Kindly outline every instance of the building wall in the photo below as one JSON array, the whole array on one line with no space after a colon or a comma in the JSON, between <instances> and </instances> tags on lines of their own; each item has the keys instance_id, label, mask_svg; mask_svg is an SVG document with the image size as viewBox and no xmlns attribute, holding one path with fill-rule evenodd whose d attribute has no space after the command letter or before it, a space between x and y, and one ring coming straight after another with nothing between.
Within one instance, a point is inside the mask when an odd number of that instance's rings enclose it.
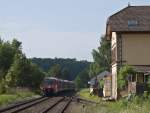
<instances>
[{"instance_id":1,"label":"building wall","mask_svg":"<svg viewBox=\"0 0 150 113\"><path fill-rule=\"evenodd\" d=\"M133 65L150 65L150 34L139 34L135 33L137 34L124 34L120 35L122 36L122 56L124 62L125 60L126 64Z\"/></svg>"},{"instance_id":2,"label":"building wall","mask_svg":"<svg viewBox=\"0 0 150 113\"><path fill-rule=\"evenodd\" d=\"M112 32L111 45L112 50L116 45L117 37L116 32Z\"/></svg>"},{"instance_id":3,"label":"building wall","mask_svg":"<svg viewBox=\"0 0 150 113\"><path fill-rule=\"evenodd\" d=\"M112 64L116 63L117 59L117 46L116 48L117 42L117 34L114 32L112 32L111 45L111 58Z\"/></svg>"},{"instance_id":4,"label":"building wall","mask_svg":"<svg viewBox=\"0 0 150 113\"><path fill-rule=\"evenodd\" d=\"M117 99L117 61L116 63L117 59L117 34L114 32L112 32L111 45L111 50L113 55L111 56L113 57L112 60L112 98Z\"/></svg>"},{"instance_id":5,"label":"building wall","mask_svg":"<svg viewBox=\"0 0 150 113\"><path fill-rule=\"evenodd\" d=\"M117 99L117 64L113 64L115 65L112 65L112 97L113 99Z\"/></svg>"},{"instance_id":6,"label":"building wall","mask_svg":"<svg viewBox=\"0 0 150 113\"><path fill-rule=\"evenodd\" d=\"M111 91L112 87L112 76L111 75L107 75L104 79L104 84L103 93L104 97L110 97L112 93L112 89Z\"/></svg>"},{"instance_id":7,"label":"building wall","mask_svg":"<svg viewBox=\"0 0 150 113\"><path fill-rule=\"evenodd\" d=\"M147 33L136 33L128 34L130 33L121 34L113 32L112 34L111 45L111 49L113 52L114 56L112 62L112 98L117 99L117 73L119 70L120 66L124 65L122 64L135 65L150 65L150 32L149 34ZM114 59L115 58L115 61Z\"/></svg>"}]
</instances>

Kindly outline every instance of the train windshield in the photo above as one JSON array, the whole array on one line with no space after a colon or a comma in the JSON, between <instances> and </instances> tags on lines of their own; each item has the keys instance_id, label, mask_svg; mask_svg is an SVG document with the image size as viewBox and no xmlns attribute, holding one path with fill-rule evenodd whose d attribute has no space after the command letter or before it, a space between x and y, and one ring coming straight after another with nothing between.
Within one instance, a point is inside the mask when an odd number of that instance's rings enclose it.
<instances>
[{"instance_id":1,"label":"train windshield","mask_svg":"<svg viewBox=\"0 0 150 113\"><path fill-rule=\"evenodd\" d=\"M50 79L45 79L42 84L46 84L50 85L54 83L54 80Z\"/></svg>"}]
</instances>

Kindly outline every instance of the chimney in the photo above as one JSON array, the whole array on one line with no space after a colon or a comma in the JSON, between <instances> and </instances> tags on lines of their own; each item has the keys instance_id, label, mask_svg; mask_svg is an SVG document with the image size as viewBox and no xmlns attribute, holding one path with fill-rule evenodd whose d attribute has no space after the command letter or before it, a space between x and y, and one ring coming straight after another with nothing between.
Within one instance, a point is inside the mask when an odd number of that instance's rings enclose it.
<instances>
[{"instance_id":1,"label":"chimney","mask_svg":"<svg viewBox=\"0 0 150 113\"><path fill-rule=\"evenodd\" d=\"M129 1L128 3L128 7L132 6L131 5Z\"/></svg>"}]
</instances>

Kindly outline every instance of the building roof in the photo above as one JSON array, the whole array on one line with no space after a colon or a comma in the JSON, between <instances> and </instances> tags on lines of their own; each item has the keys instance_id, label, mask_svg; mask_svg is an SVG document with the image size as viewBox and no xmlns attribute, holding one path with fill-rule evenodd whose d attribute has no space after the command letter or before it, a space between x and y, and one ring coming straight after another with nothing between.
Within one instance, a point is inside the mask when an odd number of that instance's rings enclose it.
<instances>
[{"instance_id":1,"label":"building roof","mask_svg":"<svg viewBox=\"0 0 150 113\"><path fill-rule=\"evenodd\" d=\"M150 30L150 6L129 6L125 8L114 14L108 18L106 30L106 34L108 37L111 33L112 32L149 32Z\"/></svg>"},{"instance_id":2,"label":"building roof","mask_svg":"<svg viewBox=\"0 0 150 113\"><path fill-rule=\"evenodd\" d=\"M90 83L94 84L96 79L99 81L101 79L102 79L107 76L111 76L111 73L107 71L103 71L103 72L99 74L95 77L92 78L89 83Z\"/></svg>"},{"instance_id":3,"label":"building roof","mask_svg":"<svg viewBox=\"0 0 150 113\"><path fill-rule=\"evenodd\" d=\"M150 73L150 66L134 66L134 69L139 72L148 73Z\"/></svg>"}]
</instances>

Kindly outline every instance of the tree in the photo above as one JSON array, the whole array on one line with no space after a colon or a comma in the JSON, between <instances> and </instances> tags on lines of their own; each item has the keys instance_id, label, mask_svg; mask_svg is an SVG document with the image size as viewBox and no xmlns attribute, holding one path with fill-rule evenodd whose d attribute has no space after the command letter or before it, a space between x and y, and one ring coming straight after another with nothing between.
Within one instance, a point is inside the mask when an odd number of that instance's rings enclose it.
<instances>
[{"instance_id":1,"label":"tree","mask_svg":"<svg viewBox=\"0 0 150 113\"><path fill-rule=\"evenodd\" d=\"M21 55L22 51L22 47L21 44L23 44L16 39L13 39L12 44L12 46L15 51L15 53L19 53L18 54L20 53Z\"/></svg>"},{"instance_id":2,"label":"tree","mask_svg":"<svg viewBox=\"0 0 150 113\"><path fill-rule=\"evenodd\" d=\"M66 79L69 80L69 70L67 68L63 68L61 72L61 77L62 79Z\"/></svg>"},{"instance_id":3,"label":"tree","mask_svg":"<svg viewBox=\"0 0 150 113\"><path fill-rule=\"evenodd\" d=\"M14 63L13 63L6 76L6 83L7 83L9 87L15 87L17 86L22 87L35 88L39 88L39 86L41 82L45 75L44 74L42 70L37 67L38 66L34 64L29 61L25 56L26 55L20 54L16 54L18 55L15 55Z\"/></svg>"},{"instance_id":4,"label":"tree","mask_svg":"<svg viewBox=\"0 0 150 113\"><path fill-rule=\"evenodd\" d=\"M14 59L15 52L10 43L8 42L2 42L0 45L0 78L1 80L5 78L5 74L6 75L8 70L13 62L13 57Z\"/></svg>"},{"instance_id":5,"label":"tree","mask_svg":"<svg viewBox=\"0 0 150 113\"><path fill-rule=\"evenodd\" d=\"M61 77L61 68L59 64L54 64L56 65L53 65L50 69L48 73L50 74L48 75L59 78Z\"/></svg>"},{"instance_id":6,"label":"tree","mask_svg":"<svg viewBox=\"0 0 150 113\"><path fill-rule=\"evenodd\" d=\"M92 53L94 61L95 62L91 64L90 67L89 73L90 77L92 77L105 70L108 70L109 72L111 65L111 45L109 40L108 42L104 36L101 37L100 46L99 45L98 50L93 49Z\"/></svg>"},{"instance_id":7,"label":"tree","mask_svg":"<svg viewBox=\"0 0 150 113\"><path fill-rule=\"evenodd\" d=\"M77 61L76 59L64 58L57 58L53 59L49 58L33 58L29 60L33 61L32 62L36 64L40 67L46 72L50 71L51 67L52 67L57 64L59 64L61 68L61 73L63 72L64 68L67 68L68 72L69 70L69 75L67 79L72 80L74 80L79 73L80 72L90 65L91 63L92 62L84 61L85 60Z\"/></svg>"},{"instance_id":8,"label":"tree","mask_svg":"<svg viewBox=\"0 0 150 113\"><path fill-rule=\"evenodd\" d=\"M35 64L31 63L30 66L32 76L31 79L30 83L31 81L30 86L31 87L36 89L39 88L40 85L42 80L44 79L45 75L43 71Z\"/></svg>"},{"instance_id":9,"label":"tree","mask_svg":"<svg viewBox=\"0 0 150 113\"><path fill-rule=\"evenodd\" d=\"M84 69L83 71L78 74L75 80L76 87L79 88L84 88L88 86L89 77L88 73L88 69Z\"/></svg>"},{"instance_id":10,"label":"tree","mask_svg":"<svg viewBox=\"0 0 150 113\"><path fill-rule=\"evenodd\" d=\"M25 54L22 53L21 44L21 42L20 42L15 39L10 43L9 41L5 42L0 39L0 93L4 93L7 89L8 88L20 86L18 87L40 88L39 87L39 86L41 82L45 75L46 74L34 64L28 59L26 58Z\"/></svg>"},{"instance_id":11,"label":"tree","mask_svg":"<svg viewBox=\"0 0 150 113\"><path fill-rule=\"evenodd\" d=\"M127 79L129 75L133 75L136 71L130 66L126 65L120 68L117 80L117 85L118 83L117 87L118 85L118 89L122 89L126 88L128 83Z\"/></svg>"},{"instance_id":12,"label":"tree","mask_svg":"<svg viewBox=\"0 0 150 113\"><path fill-rule=\"evenodd\" d=\"M22 83L22 81L26 81L27 80L23 79L24 74L25 74L30 70L25 70L25 67L29 67L27 65L27 61L26 57L22 54L16 54L14 58L14 62L13 63L8 71L7 75L6 76L6 80L8 83L8 85L15 86L23 84Z\"/></svg>"},{"instance_id":13,"label":"tree","mask_svg":"<svg viewBox=\"0 0 150 113\"><path fill-rule=\"evenodd\" d=\"M98 74L99 73L103 70L98 64L94 62L95 63L91 63L89 71L89 77L91 78Z\"/></svg>"}]
</instances>

